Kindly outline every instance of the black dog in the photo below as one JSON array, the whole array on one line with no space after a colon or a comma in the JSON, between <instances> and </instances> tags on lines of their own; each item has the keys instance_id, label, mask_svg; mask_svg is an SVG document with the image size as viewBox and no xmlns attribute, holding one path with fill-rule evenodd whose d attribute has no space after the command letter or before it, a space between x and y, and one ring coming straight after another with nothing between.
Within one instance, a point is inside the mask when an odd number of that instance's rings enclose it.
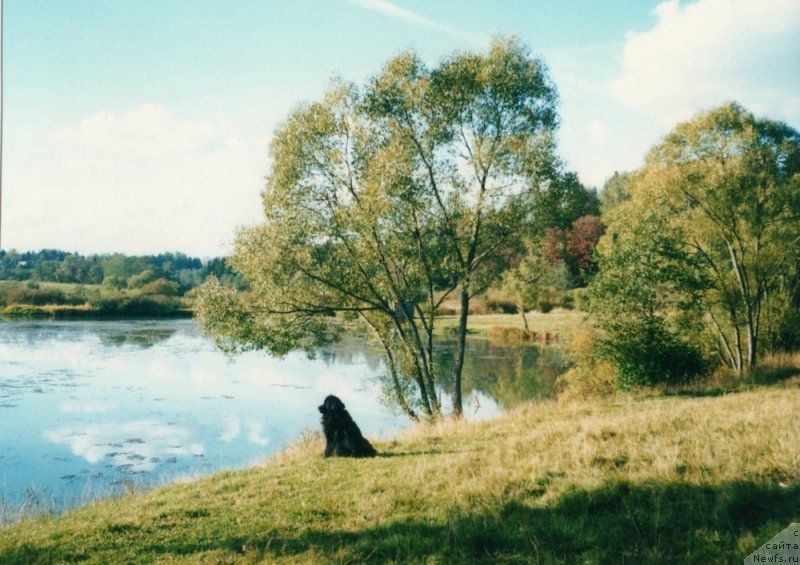
<instances>
[{"instance_id":1,"label":"black dog","mask_svg":"<svg viewBox=\"0 0 800 565\"><path fill-rule=\"evenodd\" d=\"M337 396L329 395L318 408L322 416L321 420L326 440L326 445L323 457L337 456L348 457L373 457L378 453L362 435L358 427L347 411L343 402Z\"/></svg>"}]
</instances>

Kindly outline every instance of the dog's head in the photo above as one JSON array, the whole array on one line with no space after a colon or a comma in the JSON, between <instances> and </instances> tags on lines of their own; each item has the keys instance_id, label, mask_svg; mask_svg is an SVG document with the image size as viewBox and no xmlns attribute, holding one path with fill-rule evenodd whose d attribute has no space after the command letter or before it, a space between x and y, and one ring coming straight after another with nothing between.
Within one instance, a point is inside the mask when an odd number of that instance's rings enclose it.
<instances>
[{"instance_id":1,"label":"dog's head","mask_svg":"<svg viewBox=\"0 0 800 565\"><path fill-rule=\"evenodd\" d=\"M341 411L345 409L344 403L337 397L333 395L329 395L324 400L323 404L318 407L319 411L323 414L332 413L337 411Z\"/></svg>"}]
</instances>

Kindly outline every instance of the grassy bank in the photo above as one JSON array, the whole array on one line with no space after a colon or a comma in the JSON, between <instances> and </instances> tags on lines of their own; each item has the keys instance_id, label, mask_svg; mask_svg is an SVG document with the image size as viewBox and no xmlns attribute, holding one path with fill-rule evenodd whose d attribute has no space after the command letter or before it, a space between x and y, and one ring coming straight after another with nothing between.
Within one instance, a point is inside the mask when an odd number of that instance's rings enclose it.
<instances>
[{"instance_id":1,"label":"grassy bank","mask_svg":"<svg viewBox=\"0 0 800 565\"><path fill-rule=\"evenodd\" d=\"M577 311L557 309L548 313L530 312L526 315L530 331L536 339L544 340L546 335L548 341L560 341L566 344L586 319L586 313ZM468 328L470 332L490 336L499 330L516 330L521 333L524 328L522 316L518 314L471 314L468 319ZM437 321L440 331L454 331L458 326L458 316L443 316Z\"/></svg>"},{"instance_id":2,"label":"grassy bank","mask_svg":"<svg viewBox=\"0 0 800 565\"><path fill-rule=\"evenodd\" d=\"M0 317L15 318L34 318L39 317L62 318L108 318L131 317L191 317L191 305L188 299L181 297L147 292L147 289L123 290L115 290L99 285L81 285L65 283L37 283L33 284L14 281L0 281Z\"/></svg>"},{"instance_id":3,"label":"grassy bank","mask_svg":"<svg viewBox=\"0 0 800 565\"><path fill-rule=\"evenodd\" d=\"M189 483L168 486L143 495L104 501L60 517L32 520L0 529L0 563L70 562L193 562L216 563L274 561L311 563L368 561L449 563L556 562L618 563L663 562L736 562L791 523L800 520L800 410L800 377L791 377L775 385L719 396L668 396L562 404L554 402L528 404L491 422L447 424L413 430L394 441L376 444L383 455L371 460L322 459L320 437L312 435L262 466L218 474Z\"/></svg>"}]
</instances>

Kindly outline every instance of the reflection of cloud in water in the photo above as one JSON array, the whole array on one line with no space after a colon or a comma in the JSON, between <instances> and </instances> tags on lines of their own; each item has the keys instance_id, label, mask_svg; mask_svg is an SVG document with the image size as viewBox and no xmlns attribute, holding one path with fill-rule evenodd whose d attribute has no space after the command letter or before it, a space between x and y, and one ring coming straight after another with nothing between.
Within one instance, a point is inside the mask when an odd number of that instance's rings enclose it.
<instances>
[{"instance_id":1,"label":"reflection of cloud in water","mask_svg":"<svg viewBox=\"0 0 800 565\"><path fill-rule=\"evenodd\" d=\"M263 447L268 445L270 441L269 438L263 435L264 425L260 422L251 422L249 425L249 429L248 440L252 443Z\"/></svg>"},{"instance_id":2,"label":"reflection of cloud in water","mask_svg":"<svg viewBox=\"0 0 800 565\"><path fill-rule=\"evenodd\" d=\"M380 393L378 383L373 379L369 379L369 374L361 365L334 367L321 371L317 374L312 385L314 390L319 394L319 403L321 404L325 397L330 394L340 397L350 409L357 408L369 411L375 406L374 398L378 397ZM367 390L372 394L364 394Z\"/></svg>"},{"instance_id":3,"label":"reflection of cloud in water","mask_svg":"<svg viewBox=\"0 0 800 565\"><path fill-rule=\"evenodd\" d=\"M81 457L94 464L106 461L107 465L132 472L145 472L152 471L164 456L192 455L201 457L204 452L204 445L199 443L187 444L191 434L186 428L165 425L155 421L141 420L121 424L113 423L93 425L84 428L78 427L68 427L45 432L45 437L53 443L68 445L74 455Z\"/></svg>"},{"instance_id":4,"label":"reflection of cloud in water","mask_svg":"<svg viewBox=\"0 0 800 565\"><path fill-rule=\"evenodd\" d=\"M463 403L465 415L474 419L480 420L492 418L498 415L501 411L500 407L492 397L480 391L472 390L464 398Z\"/></svg>"},{"instance_id":5,"label":"reflection of cloud in water","mask_svg":"<svg viewBox=\"0 0 800 565\"><path fill-rule=\"evenodd\" d=\"M64 413L100 413L108 411L109 408L105 405L95 402L85 402L81 403L76 401L65 401L60 404L60 410Z\"/></svg>"},{"instance_id":6,"label":"reflection of cloud in water","mask_svg":"<svg viewBox=\"0 0 800 565\"><path fill-rule=\"evenodd\" d=\"M240 418L229 415L224 420L224 427L222 432L219 437L220 440L225 443L229 443L238 437L241 431L241 427Z\"/></svg>"}]
</instances>

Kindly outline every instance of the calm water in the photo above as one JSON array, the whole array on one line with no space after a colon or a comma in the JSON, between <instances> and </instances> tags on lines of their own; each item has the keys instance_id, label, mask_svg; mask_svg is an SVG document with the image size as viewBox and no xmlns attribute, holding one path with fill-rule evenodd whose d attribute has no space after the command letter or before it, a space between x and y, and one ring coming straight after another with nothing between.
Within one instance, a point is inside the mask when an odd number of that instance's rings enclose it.
<instances>
[{"instance_id":1,"label":"calm water","mask_svg":"<svg viewBox=\"0 0 800 565\"><path fill-rule=\"evenodd\" d=\"M296 352L279 361L257 351L229 358L217 351L192 320L170 321L58 322L46 321L0 322L0 521L13 518L10 514L27 504L54 511L134 486L147 486L262 461L272 452L299 437L304 428L319 428L317 406L328 393L341 397L367 437L387 437L408 425L408 420L381 405L375 377L383 370L379 355L362 338L350 337L334 347L319 351L314 360ZM465 366L465 410L470 418L488 417L525 399L548 394L562 366L557 350L503 346L472 337ZM447 363L452 345L444 341L440 346L442 362Z\"/></svg>"}]
</instances>

